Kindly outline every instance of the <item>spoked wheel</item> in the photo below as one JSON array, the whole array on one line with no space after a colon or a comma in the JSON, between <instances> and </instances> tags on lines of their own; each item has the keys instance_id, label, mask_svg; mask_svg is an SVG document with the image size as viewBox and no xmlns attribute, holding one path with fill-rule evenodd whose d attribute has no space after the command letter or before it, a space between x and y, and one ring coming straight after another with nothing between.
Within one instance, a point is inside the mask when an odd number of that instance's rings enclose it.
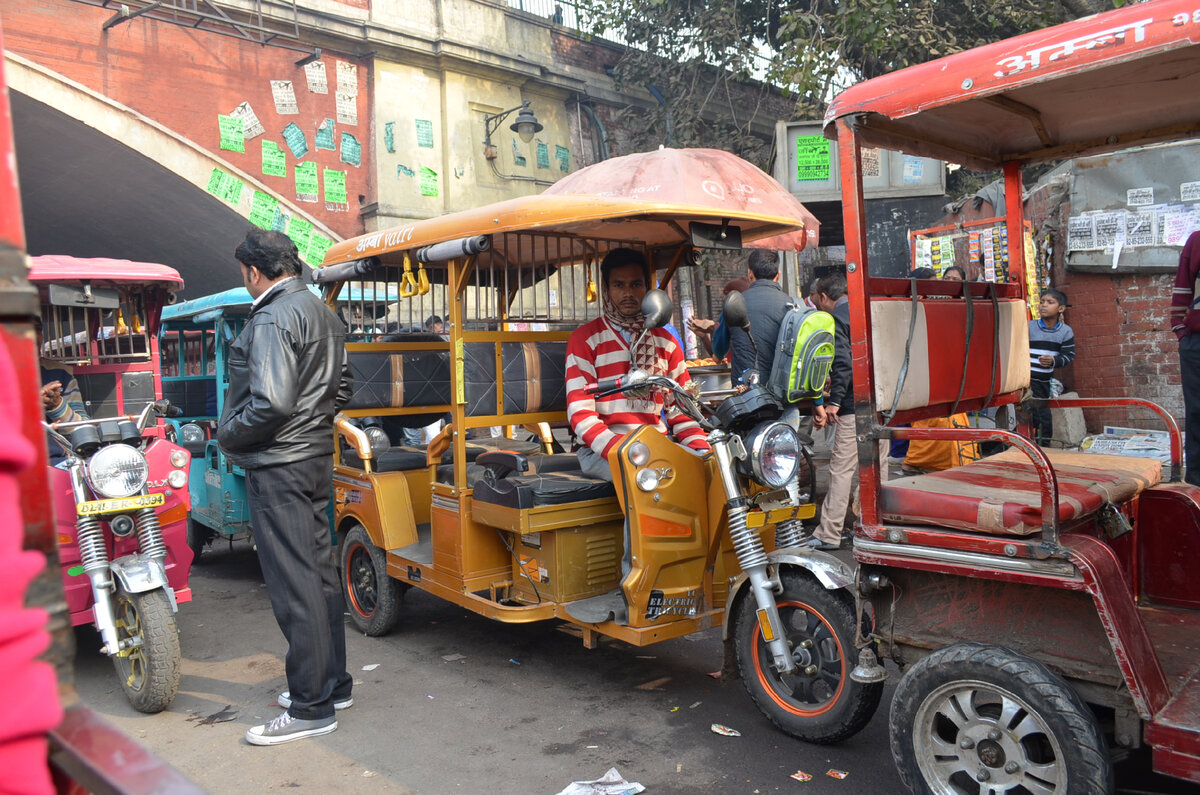
<instances>
[{"instance_id":1,"label":"spoked wheel","mask_svg":"<svg viewBox=\"0 0 1200 795\"><path fill-rule=\"evenodd\" d=\"M117 634L120 641L133 640L133 643L112 658L118 678L129 701L136 710L146 713L159 713L172 702L178 691L180 679L181 653L178 631L168 596L162 589L132 594L119 587L113 597Z\"/></svg>"},{"instance_id":2,"label":"spoked wheel","mask_svg":"<svg viewBox=\"0 0 1200 795\"><path fill-rule=\"evenodd\" d=\"M889 721L891 750L902 779L912 792L946 795L953 793L1028 795L1113 792L1113 776L1106 746L1092 714L1066 682L1037 661L999 647L976 644L960 644L935 651L912 667L898 684Z\"/></svg>"},{"instance_id":3,"label":"spoked wheel","mask_svg":"<svg viewBox=\"0 0 1200 795\"><path fill-rule=\"evenodd\" d=\"M189 517L186 524L187 543L193 554L193 565L201 562L204 550L214 535L212 530Z\"/></svg>"},{"instance_id":4,"label":"spoked wheel","mask_svg":"<svg viewBox=\"0 0 1200 795\"><path fill-rule=\"evenodd\" d=\"M352 621L367 636L380 636L390 631L398 621L403 584L387 575L385 553L373 544L362 525L354 525L342 542L341 565L344 598Z\"/></svg>"},{"instance_id":5,"label":"spoked wheel","mask_svg":"<svg viewBox=\"0 0 1200 795\"><path fill-rule=\"evenodd\" d=\"M826 744L838 742L858 733L870 720L878 706L883 688L882 683L861 684L848 678L854 664L855 614L851 597L843 591L830 591L804 573L786 570L780 574L785 590L776 598L782 624L797 667L792 674L783 674L775 669L770 649L762 638L754 598L748 595L742 599L734 618L735 650L740 672L749 695L768 718L784 732L811 743Z\"/></svg>"}]
</instances>

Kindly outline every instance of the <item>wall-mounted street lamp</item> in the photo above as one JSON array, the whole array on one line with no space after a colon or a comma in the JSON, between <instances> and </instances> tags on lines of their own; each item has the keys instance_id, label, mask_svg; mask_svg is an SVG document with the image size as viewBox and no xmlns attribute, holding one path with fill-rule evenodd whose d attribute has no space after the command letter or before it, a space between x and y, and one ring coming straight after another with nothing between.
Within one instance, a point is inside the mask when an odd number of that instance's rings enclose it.
<instances>
[{"instance_id":1,"label":"wall-mounted street lamp","mask_svg":"<svg viewBox=\"0 0 1200 795\"><path fill-rule=\"evenodd\" d=\"M484 156L489 160L494 160L497 156L497 151L492 142L491 136L497 129L502 121L513 113L519 111L516 120L508 127L516 133L524 143L529 143L535 134L543 130L543 126L537 119L530 107L530 103L527 99L522 104L497 114L485 116L485 127Z\"/></svg>"}]
</instances>

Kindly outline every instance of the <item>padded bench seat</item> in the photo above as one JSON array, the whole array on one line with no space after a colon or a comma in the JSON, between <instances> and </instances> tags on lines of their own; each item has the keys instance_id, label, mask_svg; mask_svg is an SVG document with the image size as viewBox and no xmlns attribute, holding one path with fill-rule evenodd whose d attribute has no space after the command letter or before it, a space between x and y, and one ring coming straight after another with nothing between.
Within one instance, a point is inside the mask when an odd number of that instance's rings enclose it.
<instances>
[{"instance_id":1,"label":"padded bench seat","mask_svg":"<svg viewBox=\"0 0 1200 795\"><path fill-rule=\"evenodd\" d=\"M882 521L904 524L919 524L1004 535L1026 536L1041 530L1041 489L1038 475L1030 459L1018 450L1013 449L952 469L887 481L881 485ZM1105 503L1122 503L1161 481L1161 463L1154 459L1104 455L1043 449L1055 471L1059 488L1058 518L1060 525L1096 512Z\"/></svg>"},{"instance_id":2,"label":"padded bench seat","mask_svg":"<svg viewBox=\"0 0 1200 795\"><path fill-rule=\"evenodd\" d=\"M474 485L474 501L521 509L616 497L615 487L610 482L589 477L578 470L517 475L513 474L497 480L482 478Z\"/></svg>"},{"instance_id":3,"label":"padded bench seat","mask_svg":"<svg viewBox=\"0 0 1200 795\"><path fill-rule=\"evenodd\" d=\"M426 468L426 451L425 447L405 446L394 446L374 455L374 469L378 472L391 472ZM482 453L495 450L511 450L525 454L537 453L542 446L537 442L499 438L469 439L466 443L467 462L472 462ZM362 461L354 450L346 446L342 452L342 463L348 466L361 467ZM447 465L453 463L452 449L448 449L442 456L442 464Z\"/></svg>"}]
</instances>

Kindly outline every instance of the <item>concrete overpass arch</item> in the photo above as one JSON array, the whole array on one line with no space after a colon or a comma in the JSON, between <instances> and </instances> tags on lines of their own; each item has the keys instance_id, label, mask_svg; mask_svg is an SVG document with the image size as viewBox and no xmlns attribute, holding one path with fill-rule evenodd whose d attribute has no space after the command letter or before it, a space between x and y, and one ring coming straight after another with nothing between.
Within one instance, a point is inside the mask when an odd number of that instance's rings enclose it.
<instances>
[{"instance_id":1,"label":"concrete overpass arch","mask_svg":"<svg viewBox=\"0 0 1200 795\"><path fill-rule=\"evenodd\" d=\"M310 225L314 233L337 242L340 236L254 176L232 166L222 158L147 117L51 70L13 53L5 51L5 68L10 95L28 253L117 258L163 263L178 269L187 283L182 297L195 297L239 285L242 280L232 253L248 231L256 194L260 194L256 221L262 222L264 209L276 208L275 222Z\"/></svg>"}]
</instances>

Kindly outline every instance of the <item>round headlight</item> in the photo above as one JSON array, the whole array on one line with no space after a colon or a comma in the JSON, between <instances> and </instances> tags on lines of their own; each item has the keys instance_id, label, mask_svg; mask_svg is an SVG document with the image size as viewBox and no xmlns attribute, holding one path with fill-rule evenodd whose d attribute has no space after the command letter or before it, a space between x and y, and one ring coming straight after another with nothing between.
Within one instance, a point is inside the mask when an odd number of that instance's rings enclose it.
<instances>
[{"instance_id":1,"label":"round headlight","mask_svg":"<svg viewBox=\"0 0 1200 795\"><path fill-rule=\"evenodd\" d=\"M763 484L773 488L783 487L796 476L800 454L799 442L795 430L785 423L765 423L752 431L748 445L754 478Z\"/></svg>"},{"instance_id":2,"label":"round headlight","mask_svg":"<svg viewBox=\"0 0 1200 795\"><path fill-rule=\"evenodd\" d=\"M132 496L140 492L148 478L149 468L145 458L140 451L133 447L122 444L115 444L99 449L87 464L87 478L93 489L100 495L107 498L116 498Z\"/></svg>"},{"instance_id":3,"label":"round headlight","mask_svg":"<svg viewBox=\"0 0 1200 795\"><path fill-rule=\"evenodd\" d=\"M638 488L646 492L654 491L658 487L660 480L658 471L651 468L646 468L638 471L635 477L635 481Z\"/></svg>"},{"instance_id":4,"label":"round headlight","mask_svg":"<svg viewBox=\"0 0 1200 795\"><path fill-rule=\"evenodd\" d=\"M177 469L182 469L188 466L189 460L189 456L187 452L179 449L174 449L170 454L169 459L172 466Z\"/></svg>"},{"instance_id":5,"label":"round headlight","mask_svg":"<svg viewBox=\"0 0 1200 795\"><path fill-rule=\"evenodd\" d=\"M182 489L187 483L187 471L177 469L172 471L167 477L167 482L169 486L175 489Z\"/></svg>"},{"instance_id":6,"label":"round headlight","mask_svg":"<svg viewBox=\"0 0 1200 795\"><path fill-rule=\"evenodd\" d=\"M649 462L651 452L649 446L642 442L636 442L627 450L627 455L631 463L639 467L644 466Z\"/></svg>"},{"instance_id":7,"label":"round headlight","mask_svg":"<svg viewBox=\"0 0 1200 795\"><path fill-rule=\"evenodd\" d=\"M186 423L179 426L178 436L180 444L193 444L205 441L205 430L195 423Z\"/></svg>"}]
</instances>

